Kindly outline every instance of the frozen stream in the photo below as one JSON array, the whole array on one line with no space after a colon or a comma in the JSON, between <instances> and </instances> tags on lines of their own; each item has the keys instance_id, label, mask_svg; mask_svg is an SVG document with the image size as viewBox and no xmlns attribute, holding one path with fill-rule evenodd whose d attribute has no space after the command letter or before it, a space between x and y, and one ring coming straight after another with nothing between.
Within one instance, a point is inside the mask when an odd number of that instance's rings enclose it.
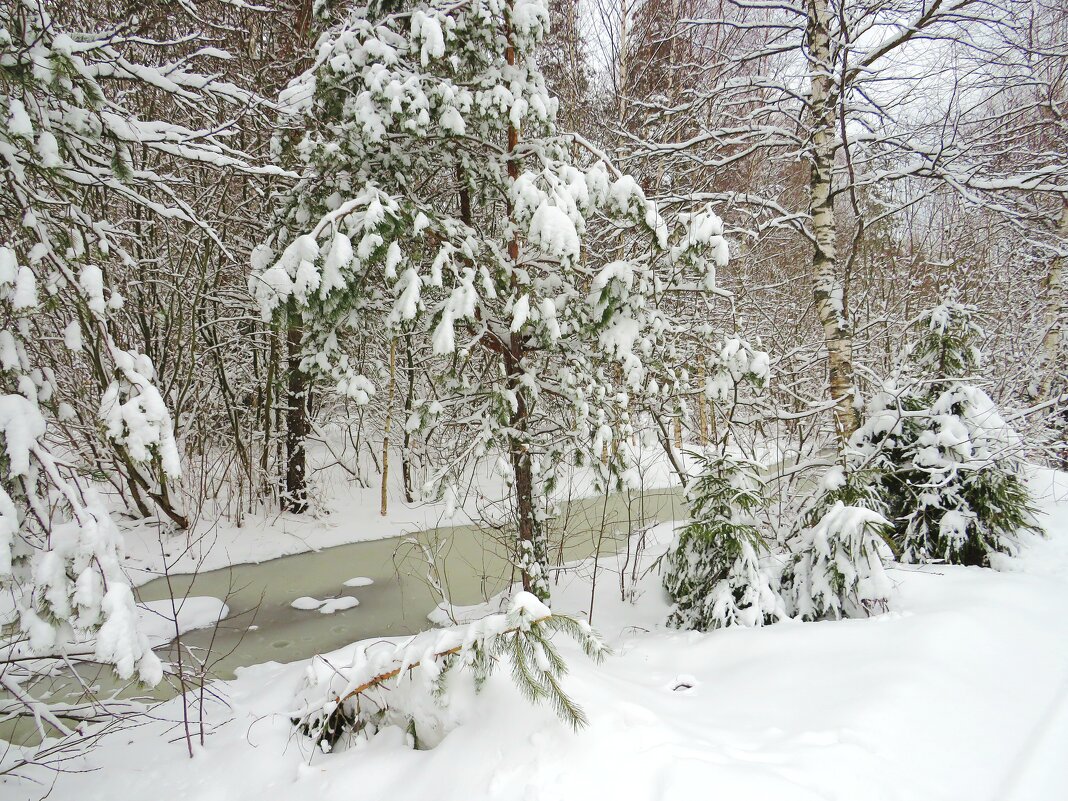
<instances>
[{"instance_id":1,"label":"frozen stream","mask_svg":"<svg viewBox=\"0 0 1068 801\"><path fill-rule=\"evenodd\" d=\"M427 549L437 552L438 573L433 576L453 604L466 605L481 602L504 589L513 578L504 547L493 530L467 525L418 532L410 537L367 541L189 576L172 576L170 590L165 579L157 579L137 590L143 601L186 596L212 596L224 599L231 612L214 633L209 629L183 634L182 643L203 650L211 643L210 674L230 678L235 668L271 661L289 662L313 656L367 637L415 633L430 626L427 617L441 599L428 580ZM552 563L580 560L598 551L617 564L616 554L627 550L627 533L647 524L684 516L680 492L672 490L626 493L571 502L549 526ZM330 614L291 606L301 596L323 600L348 597L357 599L360 605ZM360 576L374 581L368 586L347 587L344 583Z\"/></svg>"},{"instance_id":2,"label":"frozen stream","mask_svg":"<svg viewBox=\"0 0 1068 801\"><path fill-rule=\"evenodd\" d=\"M207 678L232 678L236 668L272 661L291 662L328 652L358 640L379 636L411 634L431 627L427 615L437 607L442 595L430 586L434 581L457 607L479 603L505 589L513 579L507 545L498 531L467 524L412 533L408 536L360 542L192 575L179 575L153 580L136 590L144 602L210 596L224 600L230 613L217 627L195 630L182 635L182 643L207 662ZM620 568L634 543L628 534L654 523L687 516L678 488L611 495L572 501L547 525L552 565L574 562L600 552L605 567ZM108 667L81 663L78 670L82 682L95 689L96 696L164 700L178 694L179 684L170 677L151 689L119 681ZM86 701L79 684L66 672L34 683L33 692L77 705ZM27 717L0 723L0 739L23 744L39 743L36 728ZM328 614L293 607L294 600L309 597L320 600L356 598L358 605ZM167 661L174 662L178 652L173 642L156 650ZM435 553L436 573L430 577L426 553ZM372 580L363 586L345 586L345 582L359 577ZM183 648L186 676L197 673ZM610 580L600 592L613 592Z\"/></svg>"}]
</instances>

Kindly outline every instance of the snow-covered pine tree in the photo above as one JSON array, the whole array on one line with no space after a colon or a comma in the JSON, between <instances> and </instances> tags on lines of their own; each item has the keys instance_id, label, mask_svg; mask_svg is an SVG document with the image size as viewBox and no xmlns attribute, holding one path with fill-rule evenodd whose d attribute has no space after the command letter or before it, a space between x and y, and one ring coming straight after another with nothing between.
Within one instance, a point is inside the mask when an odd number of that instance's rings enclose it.
<instances>
[{"instance_id":1,"label":"snow-covered pine tree","mask_svg":"<svg viewBox=\"0 0 1068 801\"><path fill-rule=\"evenodd\" d=\"M154 383L154 368L148 357L119 343L114 317L124 300L109 288L107 270L137 264L129 246L134 235L113 218L132 208L194 222L163 176L138 166L138 155L150 150L178 160L196 158L212 163L238 163L242 159L214 136L166 122L143 120L121 104L122 91L105 92L105 84L171 93L187 104L214 92L241 103L248 97L232 85L190 72L188 60L156 68L128 60L119 49L127 34L117 28L102 32L65 32L48 17L48 4L18 1L5 4L0 21L0 354L0 584L14 606L15 620L0 633L0 686L25 707L26 716L69 734L69 723L48 712L48 701L34 697L33 677L75 654L113 667L119 676L155 683L162 677L161 665L138 630L133 593L122 571L122 540L106 507L87 476L96 476L100 462L83 464L64 433L74 414L53 369L65 363L82 379L84 394L100 388L89 430L98 429L101 449L111 448L128 471L129 488L155 499L160 509L182 520L166 488L181 474L169 410Z\"/></svg>"},{"instance_id":2,"label":"snow-covered pine tree","mask_svg":"<svg viewBox=\"0 0 1068 801\"><path fill-rule=\"evenodd\" d=\"M706 453L699 455L700 475L688 489L692 521L682 529L667 556L663 583L674 604L668 623L673 627L701 630L737 625L758 626L785 618L785 606L779 594L778 574L768 541L762 532L759 514L766 504L758 465L740 456L731 438L730 410L738 404L740 395L764 388L769 378L769 356L738 337L727 337L710 358L710 371L701 390L715 408L725 411L719 434Z\"/></svg>"},{"instance_id":3,"label":"snow-covered pine tree","mask_svg":"<svg viewBox=\"0 0 1068 801\"><path fill-rule=\"evenodd\" d=\"M885 611L890 604L891 583L885 572L885 566L894 556L888 542L893 529L884 515L885 506L878 495L876 474L858 472L847 473L840 467L833 467L822 479L817 493L799 518L795 531L789 538L794 557L783 574L784 594L789 601L790 613L805 620L865 616Z\"/></svg>"},{"instance_id":4,"label":"snow-covered pine tree","mask_svg":"<svg viewBox=\"0 0 1068 801\"><path fill-rule=\"evenodd\" d=\"M705 630L736 625L759 626L785 618L785 608L779 593L777 571L771 569L769 544L761 532L757 514L766 504L756 466L734 456L702 457L701 474L692 487L690 494L692 521L681 530L666 559L664 585L674 603L667 623L675 628Z\"/></svg>"},{"instance_id":5,"label":"snow-covered pine tree","mask_svg":"<svg viewBox=\"0 0 1068 801\"><path fill-rule=\"evenodd\" d=\"M974 320L976 308L951 298L920 315L912 327L915 338L903 364L903 375L888 383L871 403L867 421L852 440L856 459L878 471L880 485L895 527L895 540L905 562L926 562L936 560L969 565L988 565L991 552L1013 553L1017 549L1019 533L1035 528L1031 498L1023 479L1019 440L986 392L972 383L982 360L978 345L983 331Z\"/></svg>"},{"instance_id":6,"label":"snow-covered pine tree","mask_svg":"<svg viewBox=\"0 0 1068 801\"><path fill-rule=\"evenodd\" d=\"M512 489L518 542L515 557L526 589L547 598L546 548L541 530L538 498L551 487L561 466L585 461L606 480L626 471L626 449L605 447L631 433L628 411L632 397L663 388L654 378L672 320L658 301L676 291L705 292L714 282L714 264L728 258L720 221L707 210L685 217L672 231L632 178L620 174L592 148L585 166L572 155L574 140L555 132L556 101L548 94L533 55L549 21L544 0L408 0L386 4L358 4L320 38L313 66L287 90L282 100L305 121L306 134L297 146L305 176L284 201L284 226L256 256L252 286L267 316L295 303L304 321L304 366L334 391L366 404L385 373L374 346L404 329L431 382L430 397L416 401L408 430L452 429L455 449L423 488L435 494L462 480L471 459L494 458Z\"/></svg>"}]
</instances>

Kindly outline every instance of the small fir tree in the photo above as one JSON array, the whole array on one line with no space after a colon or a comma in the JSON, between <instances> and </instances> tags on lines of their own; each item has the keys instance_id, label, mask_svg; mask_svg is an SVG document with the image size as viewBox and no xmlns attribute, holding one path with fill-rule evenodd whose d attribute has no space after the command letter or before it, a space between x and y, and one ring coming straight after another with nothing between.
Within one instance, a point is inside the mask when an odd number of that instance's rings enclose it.
<instances>
[{"instance_id":1,"label":"small fir tree","mask_svg":"<svg viewBox=\"0 0 1068 801\"><path fill-rule=\"evenodd\" d=\"M668 622L673 627L703 631L735 625L760 626L785 617L785 608L778 591L778 581L770 561L770 548L759 527L757 513L766 504L756 465L731 457L702 458L702 471L689 494L693 520L683 528L667 557L664 585L674 603Z\"/></svg>"},{"instance_id":2,"label":"small fir tree","mask_svg":"<svg viewBox=\"0 0 1068 801\"><path fill-rule=\"evenodd\" d=\"M854 459L875 469L895 527L894 536L904 561L921 563L938 560L956 564L988 565L991 552L1015 553L1020 532L1035 529L1032 502L1022 476L1018 439L989 396L970 381L980 366L981 354L977 346L983 331L974 321L975 308L951 299L922 314L913 326L915 340L903 366L903 378L888 383L873 401L867 422L853 439Z\"/></svg>"},{"instance_id":3,"label":"small fir tree","mask_svg":"<svg viewBox=\"0 0 1068 801\"><path fill-rule=\"evenodd\" d=\"M888 541L893 528L883 514L884 506L870 475L859 473L847 474L837 466L824 476L818 493L807 510L800 515L798 527L790 540L795 550L793 560L784 574L783 583L792 614L806 620L864 616L886 611L890 601L891 585L884 566L894 557Z\"/></svg>"}]
</instances>

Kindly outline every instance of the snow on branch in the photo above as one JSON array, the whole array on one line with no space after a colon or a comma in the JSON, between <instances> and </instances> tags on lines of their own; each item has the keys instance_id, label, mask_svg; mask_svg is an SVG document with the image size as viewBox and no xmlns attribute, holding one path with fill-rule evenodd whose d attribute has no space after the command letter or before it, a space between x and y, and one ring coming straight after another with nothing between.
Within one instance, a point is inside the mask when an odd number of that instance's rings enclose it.
<instances>
[{"instance_id":1,"label":"snow on branch","mask_svg":"<svg viewBox=\"0 0 1068 801\"><path fill-rule=\"evenodd\" d=\"M577 730L588 722L582 710L564 691L559 683L568 668L550 638L560 630L576 641L588 657L600 662L609 651L586 622L554 613L529 592L518 592L505 613L491 615L464 626L422 633L404 642L377 640L356 645L346 666L319 655L308 666L305 682L298 694L298 709L292 719L295 726L328 753L345 734L372 735L382 727L396 724L407 730L417 746L433 746L459 721L455 701L460 695L461 672L473 681L473 690L478 691L504 657L511 663L513 681L531 703L548 702L563 721Z\"/></svg>"}]
</instances>

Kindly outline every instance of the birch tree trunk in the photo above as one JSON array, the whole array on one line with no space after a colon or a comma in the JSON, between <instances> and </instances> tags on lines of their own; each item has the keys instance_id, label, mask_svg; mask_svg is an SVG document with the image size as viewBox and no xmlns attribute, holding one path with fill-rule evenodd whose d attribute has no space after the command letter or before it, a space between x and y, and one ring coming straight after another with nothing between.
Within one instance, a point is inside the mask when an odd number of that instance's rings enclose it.
<instances>
[{"instance_id":1,"label":"birch tree trunk","mask_svg":"<svg viewBox=\"0 0 1068 801\"><path fill-rule=\"evenodd\" d=\"M844 280L839 271L836 242L837 233L832 190L836 124L834 83L832 75L831 15L827 0L808 0L807 31L810 87L811 149L809 208L815 244L813 260L814 298L828 356L829 395L834 402L835 425L840 450L859 426L859 415L855 406L856 394L852 356L852 333L847 316Z\"/></svg>"},{"instance_id":2,"label":"birch tree trunk","mask_svg":"<svg viewBox=\"0 0 1068 801\"><path fill-rule=\"evenodd\" d=\"M1067 259L1063 256L1057 256L1051 262L1046 279L1046 310L1047 324L1036 374L1036 379L1031 393L1035 401L1040 402L1049 400L1053 391L1054 377L1064 373L1064 367L1058 365L1062 358L1061 353L1065 318L1068 314L1068 296L1064 282L1064 264ZM1057 229L1062 249L1068 242L1068 196L1062 200L1062 206Z\"/></svg>"}]
</instances>

